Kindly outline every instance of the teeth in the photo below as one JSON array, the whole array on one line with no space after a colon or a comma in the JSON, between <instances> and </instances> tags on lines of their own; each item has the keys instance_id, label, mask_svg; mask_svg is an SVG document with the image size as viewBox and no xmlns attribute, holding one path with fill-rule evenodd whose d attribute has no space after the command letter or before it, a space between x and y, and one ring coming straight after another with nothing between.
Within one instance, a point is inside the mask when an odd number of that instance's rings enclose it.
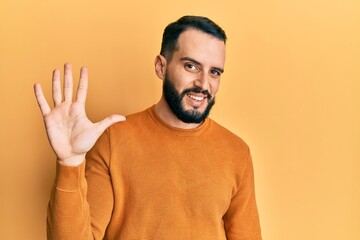
<instances>
[{"instance_id":1,"label":"teeth","mask_svg":"<svg viewBox=\"0 0 360 240\"><path fill-rule=\"evenodd\" d=\"M202 101L204 98L205 97L201 97L192 95L188 95L190 98L198 101Z\"/></svg>"}]
</instances>

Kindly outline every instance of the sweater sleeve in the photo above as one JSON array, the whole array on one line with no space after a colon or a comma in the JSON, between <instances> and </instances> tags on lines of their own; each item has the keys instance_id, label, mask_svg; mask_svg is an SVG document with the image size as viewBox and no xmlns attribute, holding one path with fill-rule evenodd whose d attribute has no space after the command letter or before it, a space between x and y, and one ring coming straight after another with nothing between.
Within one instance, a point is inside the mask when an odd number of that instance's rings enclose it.
<instances>
[{"instance_id":1,"label":"sweater sleeve","mask_svg":"<svg viewBox=\"0 0 360 240\"><path fill-rule=\"evenodd\" d=\"M98 140L94 147L88 153L84 162L80 166L74 167L65 166L57 163L56 170L56 175L50 198L48 209L47 224L47 238L53 240L61 239L62 240L72 239L76 240L103 239L106 228L110 219L113 206L113 193L109 171L109 165L110 157L108 133L106 131Z\"/></svg>"},{"instance_id":2,"label":"sweater sleeve","mask_svg":"<svg viewBox=\"0 0 360 240\"><path fill-rule=\"evenodd\" d=\"M229 207L224 217L224 222L226 234L228 240L261 240L261 233L258 213L256 204L254 182L254 178L253 167L251 158L250 153L246 160L241 182L238 190L232 199Z\"/></svg>"}]
</instances>

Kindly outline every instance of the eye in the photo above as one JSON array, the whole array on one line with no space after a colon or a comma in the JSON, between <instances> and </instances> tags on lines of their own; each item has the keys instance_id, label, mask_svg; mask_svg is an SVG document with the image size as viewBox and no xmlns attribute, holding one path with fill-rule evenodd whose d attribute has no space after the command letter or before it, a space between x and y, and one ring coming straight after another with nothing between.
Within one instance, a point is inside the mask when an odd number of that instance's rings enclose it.
<instances>
[{"instance_id":1,"label":"eye","mask_svg":"<svg viewBox=\"0 0 360 240\"><path fill-rule=\"evenodd\" d=\"M199 71L199 67L192 63L185 63L184 68L185 66L185 69L191 72L197 72Z\"/></svg>"},{"instance_id":2,"label":"eye","mask_svg":"<svg viewBox=\"0 0 360 240\"><path fill-rule=\"evenodd\" d=\"M219 76L221 76L222 73L218 70L213 69L213 70L210 71L212 75Z\"/></svg>"}]
</instances>

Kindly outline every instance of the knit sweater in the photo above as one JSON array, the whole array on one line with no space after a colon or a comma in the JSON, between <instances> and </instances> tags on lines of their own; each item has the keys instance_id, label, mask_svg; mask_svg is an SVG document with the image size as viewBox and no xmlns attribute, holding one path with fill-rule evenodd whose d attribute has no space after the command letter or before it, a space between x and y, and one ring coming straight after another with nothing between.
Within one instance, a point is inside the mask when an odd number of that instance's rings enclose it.
<instances>
[{"instance_id":1,"label":"knit sweater","mask_svg":"<svg viewBox=\"0 0 360 240\"><path fill-rule=\"evenodd\" d=\"M70 239L149 240L261 240L259 221L255 198L252 160L247 145L238 137L209 118L200 126L194 129L179 129L168 125L156 115L155 106L144 111L127 116L127 120L113 125L104 132L87 156L83 164L77 167L71 167L57 164L56 175L49 204L47 223L48 239Z\"/></svg>"}]
</instances>

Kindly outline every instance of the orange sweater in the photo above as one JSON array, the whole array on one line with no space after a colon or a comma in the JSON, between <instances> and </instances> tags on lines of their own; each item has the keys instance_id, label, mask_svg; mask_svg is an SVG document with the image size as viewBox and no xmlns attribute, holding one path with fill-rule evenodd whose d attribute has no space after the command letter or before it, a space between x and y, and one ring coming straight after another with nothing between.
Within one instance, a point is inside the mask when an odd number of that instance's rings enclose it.
<instances>
[{"instance_id":1,"label":"orange sweater","mask_svg":"<svg viewBox=\"0 0 360 240\"><path fill-rule=\"evenodd\" d=\"M238 137L208 118L199 128L187 130L172 128L156 116L154 106L144 111L128 116L126 121L113 125L101 136L92 150L87 154L86 163L78 167L68 167L57 164L57 172L48 210L48 239L67 239L154 240L260 240L261 236L257 209L255 199L252 160L247 145Z\"/></svg>"}]
</instances>

